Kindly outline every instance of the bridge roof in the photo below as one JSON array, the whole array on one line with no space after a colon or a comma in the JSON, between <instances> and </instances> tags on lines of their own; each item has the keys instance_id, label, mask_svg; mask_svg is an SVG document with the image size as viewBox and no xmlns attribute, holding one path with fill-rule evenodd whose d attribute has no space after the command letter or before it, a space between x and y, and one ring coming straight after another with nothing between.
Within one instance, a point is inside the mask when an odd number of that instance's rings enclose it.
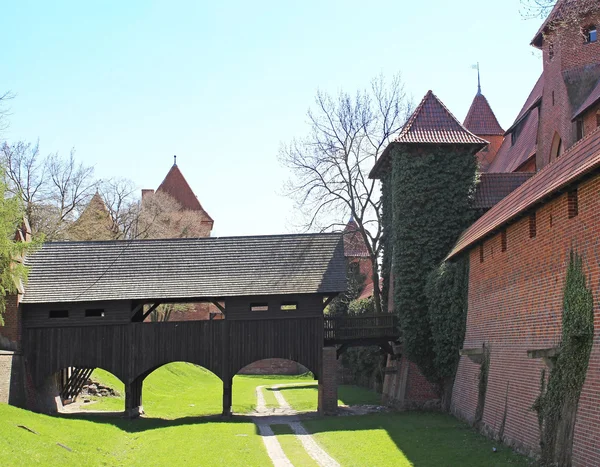
<instances>
[{"instance_id":1,"label":"bridge roof","mask_svg":"<svg viewBox=\"0 0 600 467\"><path fill-rule=\"evenodd\" d=\"M184 299L293 294L330 294L346 290L346 268L341 234L303 234L293 235L154 240L46 243L42 248L27 258L25 262L30 268L29 277L22 303L43 303L118 300Z\"/></svg>"}]
</instances>

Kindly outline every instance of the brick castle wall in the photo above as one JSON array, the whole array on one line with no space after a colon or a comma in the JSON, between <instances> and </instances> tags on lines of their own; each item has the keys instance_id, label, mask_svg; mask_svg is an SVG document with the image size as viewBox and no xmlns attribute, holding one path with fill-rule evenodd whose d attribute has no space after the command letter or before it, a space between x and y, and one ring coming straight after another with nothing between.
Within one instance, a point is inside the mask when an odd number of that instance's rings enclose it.
<instances>
[{"instance_id":1,"label":"brick castle wall","mask_svg":"<svg viewBox=\"0 0 600 467\"><path fill-rule=\"evenodd\" d=\"M21 312L19 307L20 295L10 295L6 297L6 311L3 316L4 322L4 326L0 326L0 350L9 350L14 351L20 349L21 337Z\"/></svg>"},{"instance_id":2,"label":"brick castle wall","mask_svg":"<svg viewBox=\"0 0 600 467\"><path fill-rule=\"evenodd\" d=\"M309 370L301 364L290 360L280 359L265 359L253 363L241 369L237 374L252 375L299 375L307 373Z\"/></svg>"},{"instance_id":3,"label":"brick castle wall","mask_svg":"<svg viewBox=\"0 0 600 467\"><path fill-rule=\"evenodd\" d=\"M598 65L600 61L600 42L586 44L582 33L581 28L592 24L600 25L600 14L582 20L581 25L573 21L569 22L554 32L549 33L544 43L543 49L544 71L544 88L540 114L541 122L538 134L537 166L538 170L551 162L551 151L554 138L556 132L561 137L564 151L576 142L575 124L570 120L578 108L572 108L570 94L572 99L576 93L572 88L569 92L565 83L565 76L569 79L576 79L578 86L587 88L590 84L583 77L583 67L587 66L585 73L589 74L589 79L597 81L596 73L588 68L592 65ZM554 54L552 58L550 52L551 46ZM573 72L577 68L577 73Z\"/></svg>"},{"instance_id":4,"label":"brick castle wall","mask_svg":"<svg viewBox=\"0 0 600 467\"><path fill-rule=\"evenodd\" d=\"M552 348L561 341L563 288L571 247L583 256L588 283L594 295L595 319L595 339L589 367L578 410L574 444L574 465L597 465L600 454L600 255L600 175L580 185L578 192L579 214L569 220L566 193L537 209L535 238L530 238L529 217L525 217L507 228L507 251L502 252L500 233L484 242L484 262L480 263L480 252L478 246L470 252L470 265L469 306L464 349L481 348L484 343L490 350L490 370L483 418L484 428L497 436L504 421L504 440L526 451L539 452L539 434L537 417L532 407L540 391L540 376L545 364L541 359L528 359L527 350ZM453 392L452 410L455 414L472 422L477 404L479 366L462 356Z\"/></svg>"}]
</instances>

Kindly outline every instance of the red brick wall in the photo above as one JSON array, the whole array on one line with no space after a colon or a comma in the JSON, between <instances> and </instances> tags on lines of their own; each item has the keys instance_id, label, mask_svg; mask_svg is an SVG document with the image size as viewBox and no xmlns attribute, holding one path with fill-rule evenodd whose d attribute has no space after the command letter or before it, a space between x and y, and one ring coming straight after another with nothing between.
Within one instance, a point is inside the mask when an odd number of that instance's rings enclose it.
<instances>
[{"instance_id":1,"label":"red brick wall","mask_svg":"<svg viewBox=\"0 0 600 467\"><path fill-rule=\"evenodd\" d=\"M575 126L571 120L573 113L579 109L572 108L563 76L564 71L582 67L587 64L600 64L600 42L585 44L580 25L571 22L548 35L543 48L544 70L544 88L541 109L541 122L538 137L537 166L538 170L550 162L552 141L556 132L561 136L564 150L575 144ZM589 17L580 24L584 25L595 23L600 26L600 13L595 18ZM554 57L550 60L549 49L553 42Z\"/></svg>"},{"instance_id":2,"label":"red brick wall","mask_svg":"<svg viewBox=\"0 0 600 467\"><path fill-rule=\"evenodd\" d=\"M318 409L319 413L324 415L335 414L337 411L338 396L337 395L337 351L335 347L323 347L322 373L318 380Z\"/></svg>"},{"instance_id":3,"label":"red brick wall","mask_svg":"<svg viewBox=\"0 0 600 467\"><path fill-rule=\"evenodd\" d=\"M238 374L253 375L298 375L306 373L309 371L306 367L296 362L289 360L275 358L273 359L267 359L258 361L246 366L239 371Z\"/></svg>"},{"instance_id":4,"label":"red brick wall","mask_svg":"<svg viewBox=\"0 0 600 467\"><path fill-rule=\"evenodd\" d=\"M560 342L563 286L571 247L582 254L589 285L594 294L595 318L595 339L589 369L580 402L575 432L574 459L576 465L597 465L600 458L600 236L600 175L579 186L579 215L568 219L566 194L549 202L537 210L537 237L529 237L529 220L527 216L507 228L507 252L501 252L501 234L484 242L484 263L480 262L479 248L474 248L470 253L469 307L464 348L479 348L485 343L490 349L490 369L483 421L487 429L497 434L506 411L505 441L529 450L538 451L539 441L538 424L535 412L531 408L540 390L540 374L545 365L542 361L528 358L527 350L552 348ZM477 402L479 366L462 356L453 392L453 412L472 422Z\"/></svg>"},{"instance_id":5,"label":"red brick wall","mask_svg":"<svg viewBox=\"0 0 600 467\"><path fill-rule=\"evenodd\" d=\"M0 350L19 350L21 341L21 311L18 305L20 299L19 295L6 296L6 311L3 317L4 319L4 326L0 326Z\"/></svg>"}]
</instances>

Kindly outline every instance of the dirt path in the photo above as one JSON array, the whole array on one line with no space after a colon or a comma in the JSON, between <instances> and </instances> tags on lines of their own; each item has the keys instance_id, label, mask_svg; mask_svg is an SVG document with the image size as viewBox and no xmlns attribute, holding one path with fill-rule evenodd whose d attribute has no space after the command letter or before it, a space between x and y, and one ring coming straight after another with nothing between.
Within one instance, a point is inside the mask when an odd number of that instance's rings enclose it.
<instances>
[{"instance_id":1,"label":"dirt path","mask_svg":"<svg viewBox=\"0 0 600 467\"><path fill-rule=\"evenodd\" d=\"M271 409L266 407L263 390L266 386L260 386L256 388L257 401L256 414L254 421L257 426L262 437L268 452L275 466L289 466L293 465L285 455L270 426L277 424L286 424L290 427L308 454L316 463L322 467L339 467L339 463L323 450L305 428L302 424L297 416L297 412L291 408L278 388L285 387L292 387L298 384L290 384L286 385L277 385L269 386L273 393L280 407Z\"/></svg>"}]
</instances>

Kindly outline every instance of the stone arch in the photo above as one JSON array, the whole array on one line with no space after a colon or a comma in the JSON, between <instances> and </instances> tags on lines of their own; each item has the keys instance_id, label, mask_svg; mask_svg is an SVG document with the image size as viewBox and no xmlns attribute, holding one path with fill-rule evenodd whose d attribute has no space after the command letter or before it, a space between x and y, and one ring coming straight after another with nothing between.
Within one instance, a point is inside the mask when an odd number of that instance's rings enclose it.
<instances>
[{"instance_id":1,"label":"stone arch","mask_svg":"<svg viewBox=\"0 0 600 467\"><path fill-rule=\"evenodd\" d=\"M555 132L552 142L550 156L550 162L552 162L559 158L563 154L564 150L564 145L562 139L558 133L559 132Z\"/></svg>"}]
</instances>

